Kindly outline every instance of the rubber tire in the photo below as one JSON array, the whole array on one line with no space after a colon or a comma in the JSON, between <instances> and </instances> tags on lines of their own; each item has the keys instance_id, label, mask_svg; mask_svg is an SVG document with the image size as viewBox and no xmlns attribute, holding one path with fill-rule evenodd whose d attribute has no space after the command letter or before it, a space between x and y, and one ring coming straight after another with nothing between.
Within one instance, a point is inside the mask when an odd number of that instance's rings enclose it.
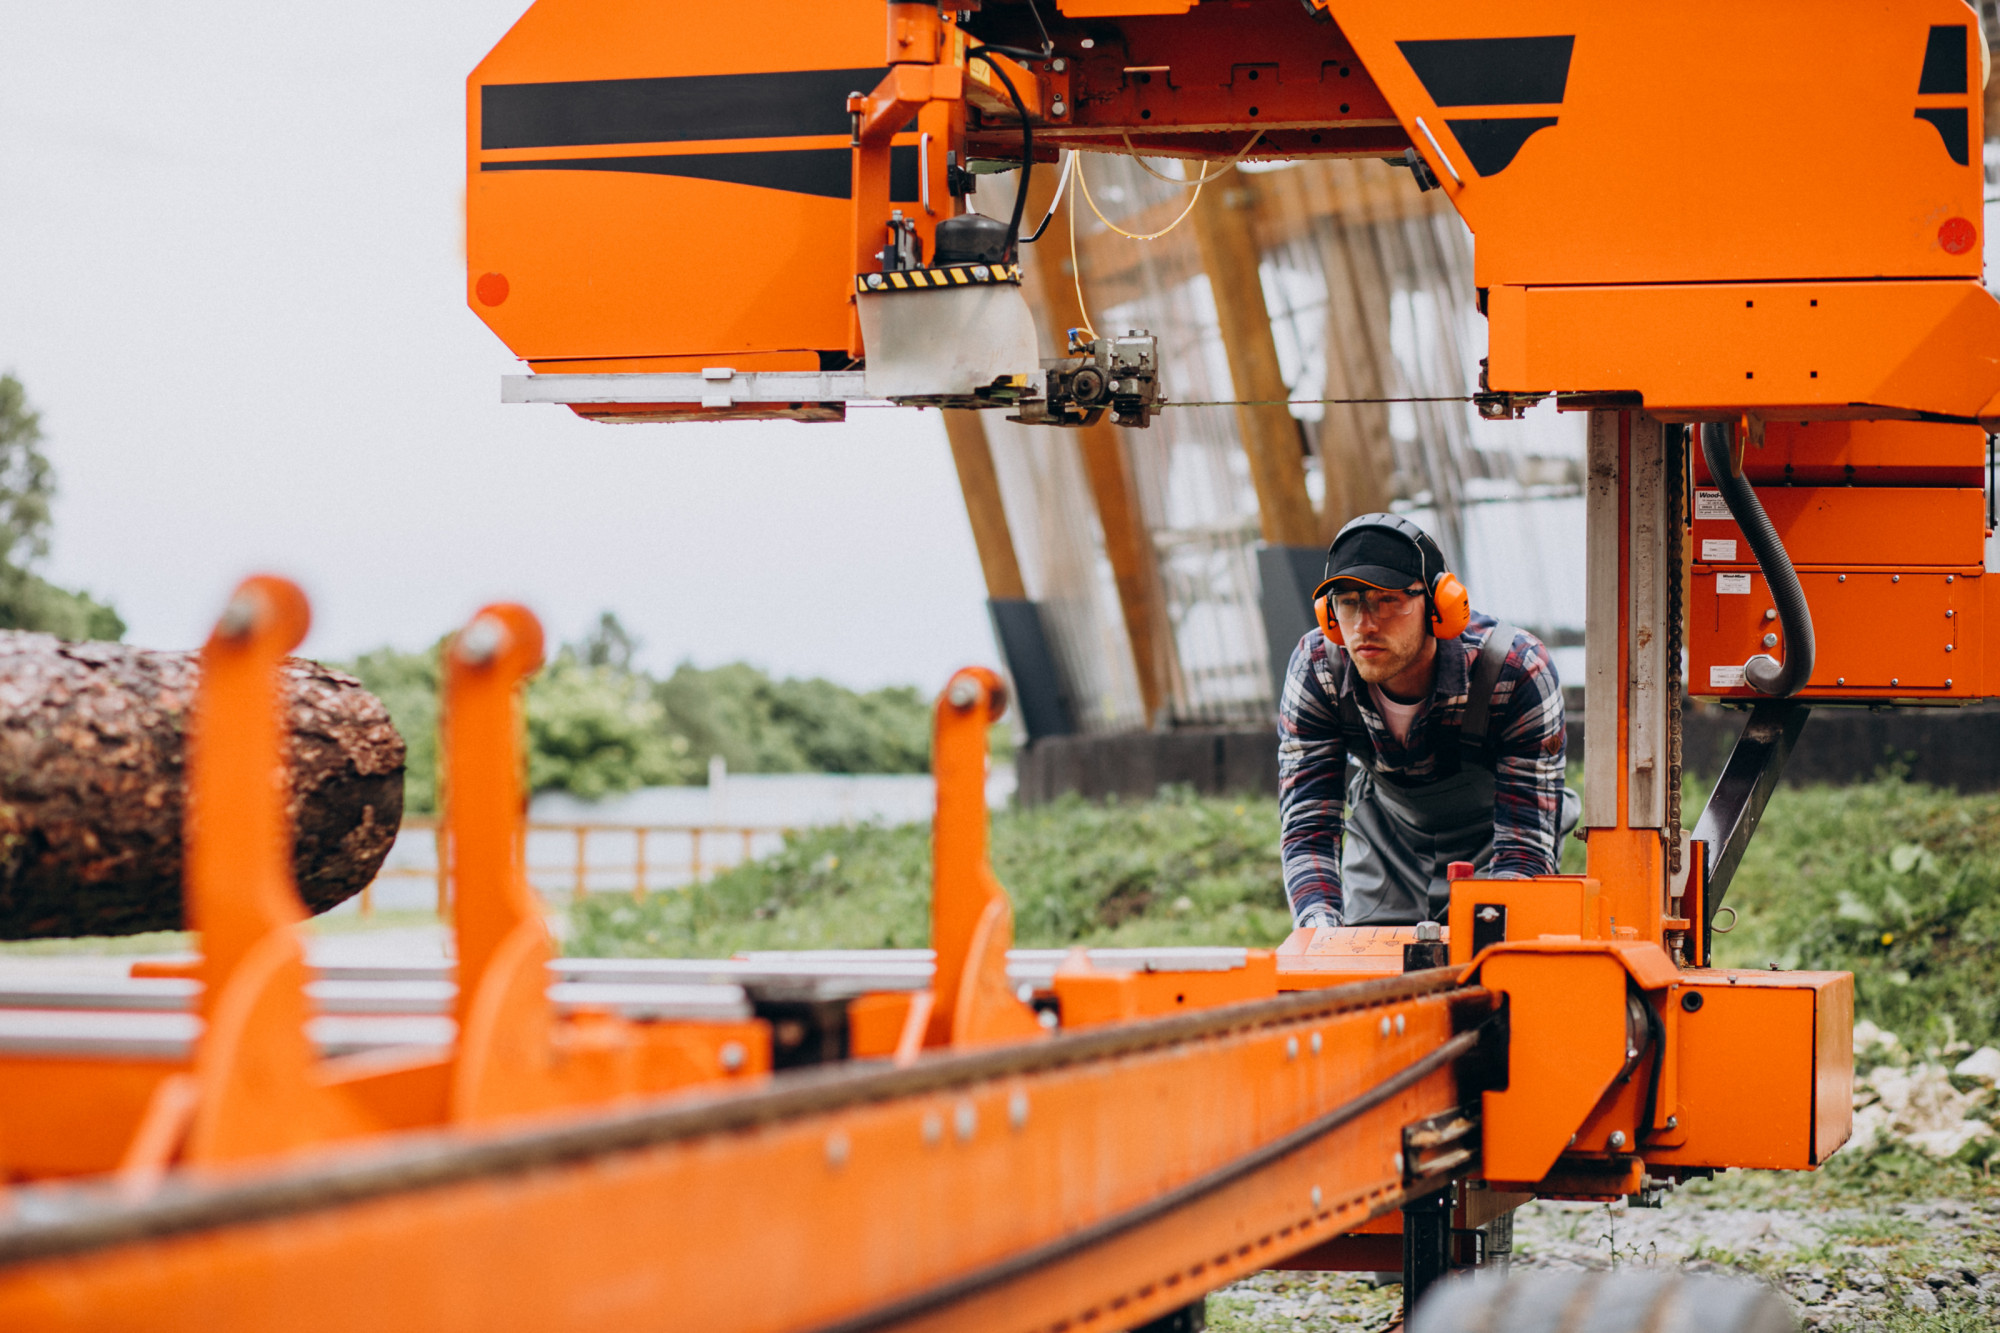
<instances>
[{"instance_id":1,"label":"rubber tire","mask_svg":"<svg viewBox=\"0 0 2000 1333\"><path fill-rule=\"evenodd\" d=\"M1525 1273L1502 1278L1495 1275L1463 1276L1442 1281L1427 1295L1410 1322L1408 1333L1794 1333L1798 1327L1787 1305L1775 1291L1752 1280L1686 1273L1670 1269L1640 1269L1615 1272L1573 1270Z\"/></svg>"}]
</instances>

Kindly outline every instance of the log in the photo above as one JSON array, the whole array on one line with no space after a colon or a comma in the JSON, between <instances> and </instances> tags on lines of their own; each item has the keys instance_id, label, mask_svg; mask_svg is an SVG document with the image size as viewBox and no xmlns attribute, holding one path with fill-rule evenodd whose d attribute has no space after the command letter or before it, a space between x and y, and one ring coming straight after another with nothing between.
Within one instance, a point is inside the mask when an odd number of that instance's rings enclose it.
<instances>
[{"instance_id":1,"label":"log","mask_svg":"<svg viewBox=\"0 0 2000 1333\"><path fill-rule=\"evenodd\" d=\"M116 643L66 643L46 634L0 630L0 940L120 934L183 928L182 871L186 736L200 673L197 654L146 650ZM402 816L405 746L382 704L352 676L294 657L282 667L289 694L290 763L288 813L294 831L293 872L308 911L322 912L356 894L374 878L394 841Z\"/></svg>"}]
</instances>

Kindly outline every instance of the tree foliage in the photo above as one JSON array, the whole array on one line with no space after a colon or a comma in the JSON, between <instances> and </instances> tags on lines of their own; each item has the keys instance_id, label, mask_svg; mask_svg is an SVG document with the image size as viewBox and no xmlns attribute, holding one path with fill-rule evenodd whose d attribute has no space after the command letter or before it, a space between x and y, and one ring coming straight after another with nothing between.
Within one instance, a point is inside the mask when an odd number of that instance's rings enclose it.
<instances>
[{"instance_id":1,"label":"tree foliage","mask_svg":"<svg viewBox=\"0 0 2000 1333\"><path fill-rule=\"evenodd\" d=\"M929 770L930 707L917 689L898 686L860 693L825 680L776 679L744 662L704 670L684 663L665 679L655 679L632 663L638 641L608 612L582 641L561 649L528 686L529 783L535 791L563 790L589 799L646 786L703 783L711 755L738 772L915 773ZM413 813L436 811L438 702L443 640L422 653L380 648L346 664L386 705L409 747L406 806Z\"/></svg>"},{"instance_id":2,"label":"tree foliage","mask_svg":"<svg viewBox=\"0 0 2000 1333\"><path fill-rule=\"evenodd\" d=\"M43 451L40 414L29 405L23 384L11 374L0 376L0 628L44 631L67 640L113 640L121 638L126 627L113 608L83 593L58 588L34 572L33 567L48 554L55 483L53 469Z\"/></svg>"}]
</instances>

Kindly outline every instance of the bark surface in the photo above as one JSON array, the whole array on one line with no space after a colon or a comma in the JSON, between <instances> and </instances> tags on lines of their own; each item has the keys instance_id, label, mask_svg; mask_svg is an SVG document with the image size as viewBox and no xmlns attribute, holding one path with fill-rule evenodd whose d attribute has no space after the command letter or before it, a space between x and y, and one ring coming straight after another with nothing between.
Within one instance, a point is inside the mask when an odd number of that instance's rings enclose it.
<instances>
[{"instance_id":1,"label":"bark surface","mask_svg":"<svg viewBox=\"0 0 2000 1333\"><path fill-rule=\"evenodd\" d=\"M183 928L182 874L186 736L200 673L197 654L151 651L114 643L66 643L46 634L0 631L0 939L114 935ZM405 747L382 704L352 676L294 657L285 663L291 744L288 813L294 831L293 872L308 911L320 913L355 894L373 879L393 843L402 815Z\"/></svg>"}]
</instances>

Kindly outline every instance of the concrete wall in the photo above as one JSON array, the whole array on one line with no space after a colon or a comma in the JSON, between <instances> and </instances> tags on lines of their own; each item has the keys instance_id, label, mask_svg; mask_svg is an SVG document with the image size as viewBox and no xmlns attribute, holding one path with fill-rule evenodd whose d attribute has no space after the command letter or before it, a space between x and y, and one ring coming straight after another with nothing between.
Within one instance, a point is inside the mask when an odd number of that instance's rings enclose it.
<instances>
[{"instance_id":1,"label":"concrete wall","mask_svg":"<svg viewBox=\"0 0 2000 1333\"><path fill-rule=\"evenodd\" d=\"M1019 800L1034 805L1070 791L1092 796L1149 797L1162 785L1181 784L1209 794L1240 792L1276 794L1276 730L1197 730L1101 737L1056 737L1037 741L1018 757ZM1959 709L1912 709L1888 712L1827 708L1814 711L1787 766L1785 781L1796 784L1853 782L1869 778L1886 767L1906 772L1910 779L1971 792L2000 789L2000 708L1985 703ZM1684 718L1683 753L1688 771L1710 777L1719 771L1742 727L1743 712L1689 704ZM1585 741L1580 705L1568 709L1569 758L1580 760Z\"/></svg>"}]
</instances>

